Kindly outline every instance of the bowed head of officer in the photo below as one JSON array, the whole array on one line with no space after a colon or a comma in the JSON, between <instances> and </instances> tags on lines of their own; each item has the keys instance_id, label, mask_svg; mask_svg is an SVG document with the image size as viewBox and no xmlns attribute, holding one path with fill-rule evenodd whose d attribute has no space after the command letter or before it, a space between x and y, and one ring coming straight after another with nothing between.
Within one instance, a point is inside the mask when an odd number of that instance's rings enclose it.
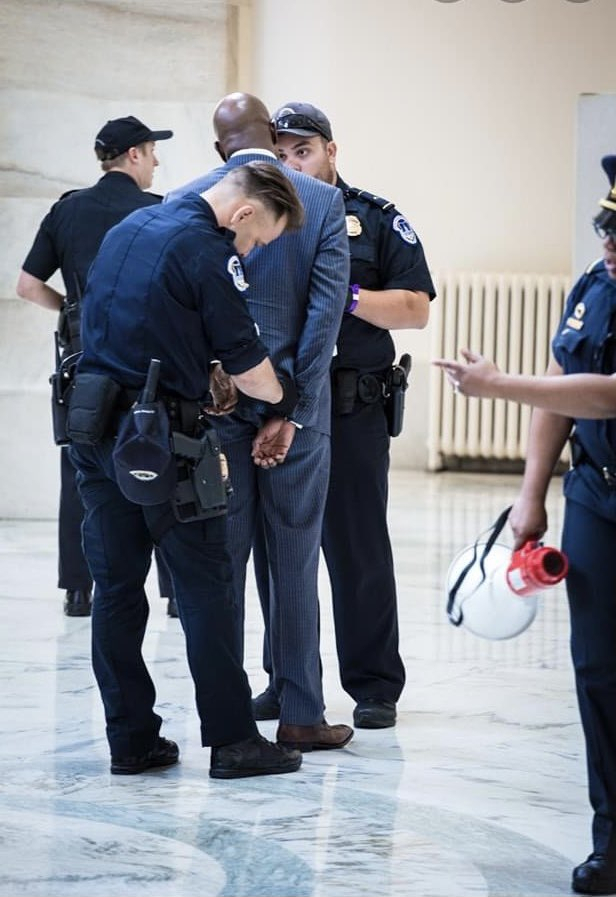
<instances>
[{"instance_id":1,"label":"bowed head of officer","mask_svg":"<svg viewBox=\"0 0 616 897\"><path fill-rule=\"evenodd\" d=\"M203 459L217 438L206 413L211 362L218 359L243 395L269 404L269 414L285 416L296 403L298 394L290 377L276 372L247 307L248 284L242 262L254 248L274 241L286 230L300 227L305 214L294 188L278 166L253 161L235 169L202 193L191 192L181 199L134 212L107 234L88 277L82 327L83 354L79 363L69 413L69 428L75 405L86 430L70 447L86 512L83 527L85 552L96 584L92 617L93 667L104 704L112 773L128 775L178 762L178 745L159 735L162 719L154 710L156 693L141 652L149 609L144 587L154 543L170 571L194 684L203 745L212 746L210 776L230 778L295 771L302 757L260 737L252 715L251 694L238 647L242 613L233 598L232 565L227 543L226 506L202 498L209 477L198 463L185 477L185 457ZM124 437L132 425L146 427L148 413L161 420L160 432L173 431L173 458L167 437L149 448L147 441ZM145 382L154 358L159 362L155 410ZM159 462L165 445L169 459L163 468Z\"/></svg>"}]
</instances>

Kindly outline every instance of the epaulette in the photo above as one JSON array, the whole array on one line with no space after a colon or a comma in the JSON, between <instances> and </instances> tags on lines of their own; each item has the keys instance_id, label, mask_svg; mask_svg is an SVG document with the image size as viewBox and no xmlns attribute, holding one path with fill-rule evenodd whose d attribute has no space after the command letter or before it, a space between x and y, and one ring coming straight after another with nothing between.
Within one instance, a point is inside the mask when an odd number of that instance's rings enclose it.
<instances>
[{"instance_id":1,"label":"epaulette","mask_svg":"<svg viewBox=\"0 0 616 897\"><path fill-rule=\"evenodd\" d=\"M75 188L68 191L62 194L59 198L59 200L61 200L74 193L79 192L79 188Z\"/></svg>"},{"instance_id":2,"label":"epaulette","mask_svg":"<svg viewBox=\"0 0 616 897\"><path fill-rule=\"evenodd\" d=\"M381 197L371 194L366 191L353 187L349 187L344 191L345 197L353 197L367 201L378 207L383 211L387 211L394 208L394 203L391 202Z\"/></svg>"},{"instance_id":3,"label":"epaulette","mask_svg":"<svg viewBox=\"0 0 616 897\"><path fill-rule=\"evenodd\" d=\"M598 273L599 270L603 270L604 266L604 261L603 257L601 257L595 261L591 263L585 271L584 274Z\"/></svg>"}]
</instances>

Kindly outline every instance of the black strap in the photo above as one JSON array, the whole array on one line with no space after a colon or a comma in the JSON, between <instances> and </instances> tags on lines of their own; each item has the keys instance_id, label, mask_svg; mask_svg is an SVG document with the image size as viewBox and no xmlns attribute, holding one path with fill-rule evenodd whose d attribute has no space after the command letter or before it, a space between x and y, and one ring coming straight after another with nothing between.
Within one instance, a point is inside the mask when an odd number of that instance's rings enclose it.
<instances>
[{"instance_id":1,"label":"black strap","mask_svg":"<svg viewBox=\"0 0 616 897\"><path fill-rule=\"evenodd\" d=\"M456 617L453 612L453 608L456 596L459 589L467 574L476 562L479 544L481 537L486 533L492 531L485 544L480 560L481 579L479 585L484 582L486 577L485 568L485 559L492 548L503 529L509 516L512 506L509 506L501 513L493 525L487 530L480 534L473 546L473 555L471 559L461 572L449 592L447 606L446 610L450 621L454 626L460 626L463 621L463 614L461 606L459 610L459 616Z\"/></svg>"}]
</instances>

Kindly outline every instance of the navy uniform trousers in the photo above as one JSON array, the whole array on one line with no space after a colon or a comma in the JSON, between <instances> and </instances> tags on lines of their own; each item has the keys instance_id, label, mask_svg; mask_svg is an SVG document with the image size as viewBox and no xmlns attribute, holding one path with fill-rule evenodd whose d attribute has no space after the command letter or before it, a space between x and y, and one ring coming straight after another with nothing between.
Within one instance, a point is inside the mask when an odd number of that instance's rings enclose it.
<instances>
[{"instance_id":1,"label":"navy uniform trousers","mask_svg":"<svg viewBox=\"0 0 616 897\"><path fill-rule=\"evenodd\" d=\"M234 491L228 503L228 530L234 570L234 584L237 602L244 603L246 570L258 523L262 519L269 561L269 603L266 619L272 646L273 685L281 703L280 723L295 725L315 725L323 720L324 708L319 651L318 569L320 553L320 536L327 489L330 453L330 437L310 428L297 429L285 463L271 469L261 469L254 464L250 453L257 426L237 419L220 419L217 425L224 453L227 457Z\"/></svg>"},{"instance_id":2,"label":"navy uniform trousers","mask_svg":"<svg viewBox=\"0 0 616 897\"><path fill-rule=\"evenodd\" d=\"M599 515L580 503L567 498L562 543L562 547L569 560L567 587L571 619L571 650L580 712L586 743L590 801L594 811L593 826L593 850L616 859L616 566L615 562L616 522Z\"/></svg>"},{"instance_id":3,"label":"navy uniform trousers","mask_svg":"<svg viewBox=\"0 0 616 897\"><path fill-rule=\"evenodd\" d=\"M329 489L324 520L322 546L330 577L340 677L343 688L358 702L368 698L397 702L405 682L405 670L397 648L399 643L396 587L392 552L387 523L389 452L390 443L383 403L359 404L349 415L332 416L332 457Z\"/></svg>"},{"instance_id":4,"label":"navy uniform trousers","mask_svg":"<svg viewBox=\"0 0 616 897\"><path fill-rule=\"evenodd\" d=\"M76 472L71 460L68 448L64 446L61 450L61 481L58 536L59 542L59 567L58 588L68 590L92 590L92 578L88 564L83 552L81 535L84 510L76 482ZM174 594L169 571L157 548L155 551L160 595L168 598Z\"/></svg>"},{"instance_id":5,"label":"navy uniform trousers","mask_svg":"<svg viewBox=\"0 0 616 897\"><path fill-rule=\"evenodd\" d=\"M61 483L58 526L58 588L71 591L80 590L89 591L92 587L92 579L88 565L83 553L81 542L81 530L84 511L75 480L75 469L70 459L68 448L64 446L61 450Z\"/></svg>"},{"instance_id":6,"label":"navy uniform trousers","mask_svg":"<svg viewBox=\"0 0 616 897\"><path fill-rule=\"evenodd\" d=\"M96 584L92 616L92 653L94 670L104 705L109 745L113 756L138 756L150 749L160 728L161 718L154 712L155 688L142 656L142 647L149 610L144 585L151 561L153 542L150 529L171 512L168 504L144 508L127 500L116 485L111 457L112 439L95 446L71 446L71 457L78 471L77 480L85 511L83 531L84 549ZM175 523L159 538L159 550L171 574L180 618L185 634L188 663L194 683L203 745L222 745L257 735L252 713L250 687L241 663L237 638L239 608L234 600L231 563L226 540L226 520L225 516L193 523Z\"/></svg>"}]
</instances>

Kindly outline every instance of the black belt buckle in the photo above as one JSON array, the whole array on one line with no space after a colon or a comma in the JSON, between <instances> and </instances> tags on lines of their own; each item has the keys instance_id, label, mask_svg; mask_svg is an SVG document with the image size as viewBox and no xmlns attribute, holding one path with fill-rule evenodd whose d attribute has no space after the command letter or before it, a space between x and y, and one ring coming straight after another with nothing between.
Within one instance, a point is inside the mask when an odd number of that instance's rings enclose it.
<instances>
[{"instance_id":1,"label":"black belt buckle","mask_svg":"<svg viewBox=\"0 0 616 897\"><path fill-rule=\"evenodd\" d=\"M604 480L609 487L616 487L616 472L605 466L600 468L604 479Z\"/></svg>"}]
</instances>

